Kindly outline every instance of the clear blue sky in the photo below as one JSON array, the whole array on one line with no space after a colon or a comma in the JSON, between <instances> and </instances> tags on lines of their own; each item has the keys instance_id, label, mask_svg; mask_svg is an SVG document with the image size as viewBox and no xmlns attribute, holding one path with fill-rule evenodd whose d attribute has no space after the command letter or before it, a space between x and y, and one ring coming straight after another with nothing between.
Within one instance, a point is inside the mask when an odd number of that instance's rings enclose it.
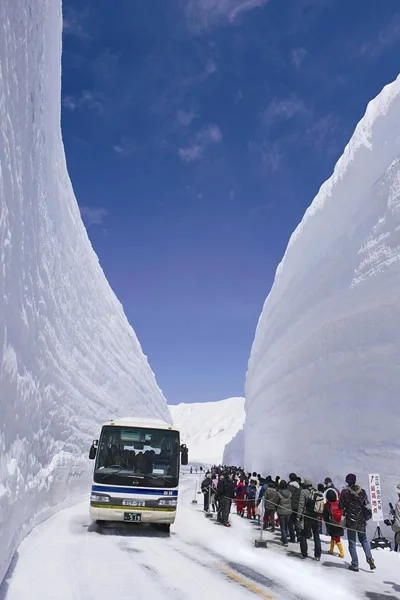
<instances>
[{"instance_id":1,"label":"clear blue sky","mask_svg":"<svg viewBox=\"0 0 400 600\"><path fill-rule=\"evenodd\" d=\"M109 281L121 301L169 403L215 400L242 394L250 349L260 311L289 238L323 181L328 177L370 99L400 73L400 8L398 0L75 0L64 0L63 99L63 133L70 175L90 237Z\"/></svg>"}]
</instances>

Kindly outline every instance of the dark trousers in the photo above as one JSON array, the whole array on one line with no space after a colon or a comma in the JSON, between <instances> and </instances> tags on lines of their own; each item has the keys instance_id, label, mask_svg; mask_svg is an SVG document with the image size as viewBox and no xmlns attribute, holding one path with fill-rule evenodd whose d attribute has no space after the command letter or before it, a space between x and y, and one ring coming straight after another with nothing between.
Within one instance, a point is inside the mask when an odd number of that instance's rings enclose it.
<instances>
[{"instance_id":1,"label":"dark trousers","mask_svg":"<svg viewBox=\"0 0 400 600\"><path fill-rule=\"evenodd\" d=\"M267 529L269 522L271 523L271 531L274 532L275 530L275 522L274 517L275 513L275 509L267 509L266 511L265 509L264 520L264 524L263 529Z\"/></svg>"},{"instance_id":2,"label":"dark trousers","mask_svg":"<svg viewBox=\"0 0 400 600\"><path fill-rule=\"evenodd\" d=\"M306 557L308 553L308 547L307 540L310 536L312 531L315 547L315 557L320 559L321 555L321 544L319 530L319 521L315 519L304 517L304 527L300 531L300 547L302 556Z\"/></svg>"},{"instance_id":3,"label":"dark trousers","mask_svg":"<svg viewBox=\"0 0 400 600\"><path fill-rule=\"evenodd\" d=\"M289 515L287 516L279 516L279 520L281 532L281 540L283 544L287 544L288 542L288 529L290 517Z\"/></svg>"},{"instance_id":4,"label":"dark trousers","mask_svg":"<svg viewBox=\"0 0 400 600\"><path fill-rule=\"evenodd\" d=\"M204 511L208 512L209 508L209 501L210 495L208 489L205 494L204 492L203 494L204 498Z\"/></svg>"},{"instance_id":5,"label":"dark trousers","mask_svg":"<svg viewBox=\"0 0 400 600\"><path fill-rule=\"evenodd\" d=\"M288 529L289 533L290 541L294 542L298 541L300 536L299 531L297 520L297 514L293 513L292 513L289 519Z\"/></svg>"},{"instance_id":6,"label":"dark trousers","mask_svg":"<svg viewBox=\"0 0 400 600\"><path fill-rule=\"evenodd\" d=\"M220 500L221 523L226 524L229 522L229 517L232 501L231 499L225 497L222 497Z\"/></svg>"}]
</instances>

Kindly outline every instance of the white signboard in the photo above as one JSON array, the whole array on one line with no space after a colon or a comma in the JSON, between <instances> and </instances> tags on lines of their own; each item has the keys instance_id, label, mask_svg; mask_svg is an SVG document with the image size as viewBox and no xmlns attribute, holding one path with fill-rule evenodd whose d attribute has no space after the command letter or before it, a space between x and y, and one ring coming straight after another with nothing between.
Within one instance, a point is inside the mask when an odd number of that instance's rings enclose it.
<instances>
[{"instance_id":1,"label":"white signboard","mask_svg":"<svg viewBox=\"0 0 400 600\"><path fill-rule=\"evenodd\" d=\"M369 474L369 485L371 502L372 516L373 521L380 522L384 520L382 504L381 487L380 477L379 474Z\"/></svg>"}]
</instances>

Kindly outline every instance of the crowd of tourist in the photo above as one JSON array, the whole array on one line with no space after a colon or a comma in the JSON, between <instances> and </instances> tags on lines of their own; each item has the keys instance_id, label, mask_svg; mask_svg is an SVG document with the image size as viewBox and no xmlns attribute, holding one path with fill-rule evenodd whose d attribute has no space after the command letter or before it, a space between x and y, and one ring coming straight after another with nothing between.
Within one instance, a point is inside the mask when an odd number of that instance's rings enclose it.
<instances>
[{"instance_id":1,"label":"crowd of tourist","mask_svg":"<svg viewBox=\"0 0 400 600\"><path fill-rule=\"evenodd\" d=\"M205 475L201 485L204 501L204 512L214 511L217 515L217 519L224 527L230 527L230 515L233 504L236 508L237 514L248 519L257 519L261 528L274 532L279 527L281 543L285 547L294 544L300 544L300 557L307 560L309 551L308 544L312 538L314 542L314 560L320 561L322 551L320 538L324 522L330 541L329 554L334 555L337 548L339 558L344 558L342 539L347 529L347 539L351 562L349 570L359 572L359 562L357 550L357 538L361 546L371 571L376 568L366 532L368 521L373 517L367 493L357 482L356 475L351 473L345 477L346 487L340 492L329 476L321 483L316 486L310 477L301 478L294 473L290 473L287 480L280 478L264 477L256 473L246 473L238 467L213 466ZM398 500L391 517L385 523L391 526L395 536L395 551L400 546L400 482L396 488Z\"/></svg>"}]
</instances>

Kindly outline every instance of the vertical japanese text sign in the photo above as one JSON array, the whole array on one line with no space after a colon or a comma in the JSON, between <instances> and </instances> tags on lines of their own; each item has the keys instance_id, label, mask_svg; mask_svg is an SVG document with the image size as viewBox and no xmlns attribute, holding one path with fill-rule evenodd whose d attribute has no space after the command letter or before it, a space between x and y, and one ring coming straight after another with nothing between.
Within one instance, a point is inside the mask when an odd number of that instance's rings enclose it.
<instances>
[{"instance_id":1,"label":"vertical japanese text sign","mask_svg":"<svg viewBox=\"0 0 400 600\"><path fill-rule=\"evenodd\" d=\"M382 505L381 486L380 478L379 474L369 474L369 485L371 502L372 514L373 521L379 522L384 520Z\"/></svg>"}]
</instances>

